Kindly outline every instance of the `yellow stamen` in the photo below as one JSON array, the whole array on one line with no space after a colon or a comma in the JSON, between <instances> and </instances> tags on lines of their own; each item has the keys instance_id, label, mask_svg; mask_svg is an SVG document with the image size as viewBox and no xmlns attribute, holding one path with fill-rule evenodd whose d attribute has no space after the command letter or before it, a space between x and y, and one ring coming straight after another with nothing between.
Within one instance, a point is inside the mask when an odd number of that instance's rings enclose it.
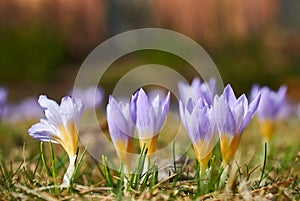
<instances>
[{"instance_id":1,"label":"yellow stamen","mask_svg":"<svg viewBox=\"0 0 300 201\"><path fill-rule=\"evenodd\" d=\"M263 136L264 137L266 142L269 142L271 138L273 135L275 129L275 125L273 121L269 120L264 120L260 122L260 131Z\"/></svg>"},{"instance_id":2,"label":"yellow stamen","mask_svg":"<svg viewBox=\"0 0 300 201\"><path fill-rule=\"evenodd\" d=\"M222 134L220 137L221 152L223 161L222 164L224 168L229 164L237 150L239 144L240 138L241 137L237 134L234 135L233 138L226 134Z\"/></svg>"}]
</instances>

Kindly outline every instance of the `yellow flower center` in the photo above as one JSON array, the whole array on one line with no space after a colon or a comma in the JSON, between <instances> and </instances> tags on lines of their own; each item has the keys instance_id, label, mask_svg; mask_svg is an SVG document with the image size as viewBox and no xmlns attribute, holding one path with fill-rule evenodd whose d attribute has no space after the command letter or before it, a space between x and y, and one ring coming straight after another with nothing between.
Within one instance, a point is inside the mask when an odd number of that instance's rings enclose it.
<instances>
[{"instance_id":1,"label":"yellow flower center","mask_svg":"<svg viewBox=\"0 0 300 201\"><path fill-rule=\"evenodd\" d=\"M220 137L221 152L223 161L223 166L224 168L229 164L237 150L240 140L240 136L237 134L236 134L232 137L226 134L222 134Z\"/></svg>"},{"instance_id":2,"label":"yellow flower center","mask_svg":"<svg viewBox=\"0 0 300 201\"><path fill-rule=\"evenodd\" d=\"M264 120L260 122L260 131L264 138L265 138L266 142L269 142L271 138L273 135L275 129L275 125L273 121L266 119L268 120Z\"/></svg>"},{"instance_id":3,"label":"yellow flower center","mask_svg":"<svg viewBox=\"0 0 300 201\"><path fill-rule=\"evenodd\" d=\"M196 158L200 164L200 173L202 176L204 175L210 158L211 158L212 152L212 140L208 145L206 141L206 143L202 140L197 141L199 142L193 143L193 147L195 154Z\"/></svg>"}]
</instances>

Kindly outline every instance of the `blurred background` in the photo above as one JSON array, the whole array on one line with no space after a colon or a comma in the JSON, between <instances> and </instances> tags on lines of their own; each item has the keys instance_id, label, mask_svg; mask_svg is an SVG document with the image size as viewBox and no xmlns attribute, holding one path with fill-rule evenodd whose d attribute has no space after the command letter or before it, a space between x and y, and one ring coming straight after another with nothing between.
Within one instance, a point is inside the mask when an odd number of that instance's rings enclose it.
<instances>
[{"instance_id":1,"label":"blurred background","mask_svg":"<svg viewBox=\"0 0 300 201\"><path fill-rule=\"evenodd\" d=\"M270 86L275 90L282 82L289 86L288 95L296 100L300 100L300 2L296 0L254 0L250 1L230 0L225 1L211 0L191 0L187 1L175 0L128 0L124 1L110 0L1 0L0 5L0 85L5 86L9 89L9 100L13 101L34 95L44 94L57 99L67 94L72 87L77 72L84 60L91 51L102 42L119 33L133 29L149 27L158 27L173 30L186 35L199 43L210 55L218 68L225 83L231 82L237 93L248 92L253 83ZM175 56L162 52L148 51L142 51L127 55L115 62L105 78L100 84L108 94L113 87L115 82L127 71L135 66L149 63L156 63L170 66L179 71L187 64ZM185 74L187 79L192 80L194 75L192 71Z\"/></svg>"}]
</instances>

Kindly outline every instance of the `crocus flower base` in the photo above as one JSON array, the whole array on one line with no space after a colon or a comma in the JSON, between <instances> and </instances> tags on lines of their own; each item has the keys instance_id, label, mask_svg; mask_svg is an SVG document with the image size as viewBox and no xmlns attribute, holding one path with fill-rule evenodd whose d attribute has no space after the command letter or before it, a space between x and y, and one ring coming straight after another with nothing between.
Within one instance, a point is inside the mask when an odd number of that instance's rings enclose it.
<instances>
[{"instance_id":1,"label":"crocus flower base","mask_svg":"<svg viewBox=\"0 0 300 201\"><path fill-rule=\"evenodd\" d=\"M65 174L64 173L63 182L61 185L61 187L69 187L71 183L71 180L73 176L75 169L75 164L77 156L78 155L73 155L75 156L70 156L69 158L70 162L67 170Z\"/></svg>"}]
</instances>

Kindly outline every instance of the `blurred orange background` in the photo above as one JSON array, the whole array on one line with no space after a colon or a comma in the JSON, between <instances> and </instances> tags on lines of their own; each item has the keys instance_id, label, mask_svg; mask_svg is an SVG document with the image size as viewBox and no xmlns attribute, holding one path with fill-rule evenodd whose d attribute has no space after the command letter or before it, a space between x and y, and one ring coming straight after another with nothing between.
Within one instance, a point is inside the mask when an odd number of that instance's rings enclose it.
<instances>
[{"instance_id":1,"label":"blurred orange background","mask_svg":"<svg viewBox=\"0 0 300 201\"><path fill-rule=\"evenodd\" d=\"M0 85L6 85L10 90L10 99L15 100L34 94L46 93L53 97L61 97L71 88L77 72L85 58L97 45L116 34L133 29L149 27L157 27L173 30L186 35L198 42L208 53L216 64L225 83L231 83L238 93L247 92L253 83L257 83L269 85L275 89L282 83L286 83L289 88L289 96L296 100L300 100L300 55L300 15L298 10L300 3L292 0L260 0L246 1L234 0L220 1L190 0L186 1L174 0L149 0L145 1L131 0L126 1L112 0L2 0L0 4ZM113 83L105 82L104 87L111 85Z\"/></svg>"}]
</instances>

